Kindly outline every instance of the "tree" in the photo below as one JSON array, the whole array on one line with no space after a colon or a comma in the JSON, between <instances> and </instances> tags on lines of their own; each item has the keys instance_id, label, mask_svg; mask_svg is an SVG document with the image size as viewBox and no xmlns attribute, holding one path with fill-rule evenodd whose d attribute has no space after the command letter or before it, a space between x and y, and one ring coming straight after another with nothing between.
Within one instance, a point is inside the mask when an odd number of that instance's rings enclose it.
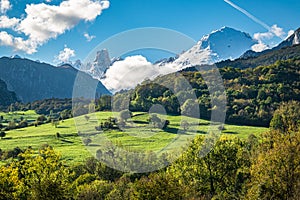
<instances>
[{"instance_id":1,"label":"tree","mask_svg":"<svg viewBox=\"0 0 300 200\"><path fill-rule=\"evenodd\" d=\"M263 139L263 144L256 159L255 158L251 168L251 186L248 191L247 197L250 199L298 199L300 194L300 132L298 132L293 134L281 133L277 131L270 131Z\"/></svg>"},{"instance_id":2,"label":"tree","mask_svg":"<svg viewBox=\"0 0 300 200\"><path fill-rule=\"evenodd\" d=\"M127 110L124 110L120 112L120 116L121 120L122 122L122 120L126 122L126 121L132 117L132 115L131 110L130 112L127 108Z\"/></svg>"},{"instance_id":3,"label":"tree","mask_svg":"<svg viewBox=\"0 0 300 200\"><path fill-rule=\"evenodd\" d=\"M61 161L59 155L55 153L52 149L48 148L40 150L37 155L37 153L29 149L24 153L20 154L20 160L13 161L9 166L0 168L0 192L1 194L0 199L46 199L53 200L57 199L60 200L66 199L70 199L71 195L69 192L70 184L70 173Z\"/></svg>"},{"instance_id":4,"label":"tree","mask_svg":"<svg viewBox=\"0 0 300 200\"><path fill-rule=\"evenodd\" d=\"M162 128L161 123L161 119L156 115L158 114L151 114L149 118L149 122L155 127L160 128Z\"/></svg>"},{"instance_id":5,"label":"tree","mask_svg":"<svg viewBox=\"0 0 300 200\"><path fill-rule=\"evenodd\" d=\"M195 138L195 139L185 153L174 163L166 170L179 181L182 188L186 188L187 192L193 193L195 190L198 196L210 195L206 198L225 199L239 199L239 197L242 193L243 185L246 179L248 173L247 170L248 166L247 157L243 153L243 142L236 138L234 139L230 139L222 138L216 142L213 149L207 154L202 157L200 153L205 146L211 142L213 142L213 139L204 140L204 138L199 136Z\"/></svg>"},{"instance_id":6,"label":"tree","mask_svg":"<svg viewBox=\"0 0 300 200\"><path fill-rule=\"evenodd\" d=\"M200 117L199 104L194 101L196 100L188 99L187 99L184 104L183 104L181 108L182 112L183 115L192 117L197 118L199 118Z\"/></svg>"},{"instance_id":7,"label":"tree","mask_svg":"<svg viewBox=\"0 0 300 200\"><path fill-rule=\"evenodd\" d=\"M59 123L59 121L57 120L52 119L51 121L52 127L53 125L56 129L58 127Z\"/></svg>"},{"instance_id":8,"label":"tree","mask_svg":"<svg viewBox=\"0 0 300 200\"><path fill-rule=\"evenodd\" d=\"M1 131L0 134L1 139L3 139L6 135L7 134L3 131Z\"/></svg>"},{"instance_id":9,"label":"tree","mask_svg":"<svg viewBox=\"0 0 300 200\"><path fill-rule=\"evenodd\" d=\"M300 130L300 106L300 102L295 101L291 101L286 103L287 102L282 103L279 109L275 111L274 115L270 123L270 128L274 130L277 130L284 133L291 132L295 132Z\"/></svg>"},{"instance_id":10,"label":"tree","mask_svg":"<svg viewBox=\"0 0 300 200\"><path fill-rule=\"evenodd\" d=\"M28 124L27 120L24 120L22 121L18 124L19 129L20 128L24 128L28 126Z\"/></svg>"},{"instance_id":11,"label":"tree","mask_svg":"<svg viewBox=\"0 0 300 200\"><path fill-rule=\"evenodd\" d=\"M258 152L259 152L251 167L251 186L247 195L249 199L297 199L300 194L300 141L299 122L300 118L299 114L300 110L300 102L291 101L293 102L283 103L275 113L273 118L270 123L271 131L263 135L263 142Z\"/></svg>"},{"instance_id":12,"label":"tree","mask_svg":"<svg viewBox=\"0 0 300 200\"><path fill-rule=\"evenodd\" d=\"M87 146L93 141L89 138L85 138L83 141L83 143Z\"/></svg>"},{"instance_id":13,"label":"tree","mask_svg":"<svg viewBox=\"0 0 300 200\"><path fill-rule=\"evenodd\" d=\"M13 120L9 122L8 127L10 129L15 129L16 128L16 124L14 120Z\"/></svg>"},{"instance_id":14,"label":"tree","mask_svg":"<svg viewBox=\"0 0 300 200\"><path fill-rule=\"evenodd\" d=\"M184 119L181 123L181 125L185 132L186 131L189 129L189 123L185 120Z\"/></svg>"},{"instance_id":15,"label":"tree","mask_svg":"<svg viewBox=\"0 0 300 200\"><path fill-rule=\"evenodd\" d=\"M39 116L38 116L36 121L39 122L43 122L47 120L48 119L44 116L46 115L41 115Z\"/></svg>"},{"instance_id":16,"label":"tree","mask_svg":"<svg viewBox=\"0 0 300 200\"><path fill-rule=\"evenodd\" d=\"M86 115L84 116L86 121L89 121L90 118L91 117Z\"/></svg>"}]
</instances>

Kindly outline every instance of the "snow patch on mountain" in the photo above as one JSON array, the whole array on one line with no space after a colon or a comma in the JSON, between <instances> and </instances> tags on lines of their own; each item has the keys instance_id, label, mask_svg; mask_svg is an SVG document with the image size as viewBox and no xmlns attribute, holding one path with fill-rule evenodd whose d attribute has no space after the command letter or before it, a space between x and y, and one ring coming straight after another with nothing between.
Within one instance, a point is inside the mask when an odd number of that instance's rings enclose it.
<instances>
[{"instance_id":1,"label":"snow patch on mountain","mask_svg":"<svg viewBox=\"0 0 300 200\"><path fill-rule=\"evenodd\" d=\"M250 49L254 45L258 43L248 34L228 27L224 27L219 30L214 31L210 34L205 36L194 46L190 49L183 53L173 62L171 64L173 67L179 70L189 67L198 65L213 64L220 61L230 59L235 59L241 56L245 52ZM159 66L165 66L165 63L158 63Z\"/></svg>"}]
</instances>

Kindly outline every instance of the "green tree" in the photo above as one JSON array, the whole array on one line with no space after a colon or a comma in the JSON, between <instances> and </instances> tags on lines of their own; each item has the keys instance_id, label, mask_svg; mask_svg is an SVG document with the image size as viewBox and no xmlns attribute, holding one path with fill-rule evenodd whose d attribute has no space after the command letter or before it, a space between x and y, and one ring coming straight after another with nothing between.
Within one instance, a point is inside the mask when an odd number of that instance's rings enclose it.
<instances>
[{"instance_id":1,"label":"green tree","mask_svg":"<svg viewBox=\"0 0 300 200\"><path fill-rule=\"evenodd\" d=\"M189 99L188 100L187 99L183 105L182 104L181 110L183 115L193 117L198 118L200 114L199 111L199 105L195 100Z\"/></svg>"},{"instance_id":2,"label":"green tree","mask_svg":"<svg viewBox=\"0 0 300 200\"><path fill-rule=\"evenodd\" d=\"M126 110L124 110L120 112L120 117L121 121L125 121L125 122L129 119L131 118L132 114L128 109Z\"/></svg>"},{"instance_id":3,"label":"green tree","mask_svg":"<svg viewBox=\"0 0 300 200\"><path fill-rule=\"evenodd\" d=\"M1 131L0 134L1 139L3 139L6 135L7 134L3 131Z\"/></svg>"},{"instance_id":4,"label":"green tree","mask_svg":"<svg viewBox=\"0 0 300 200\"><path fill-rule=\"evenodd\" d=\"M11 163L9 166L0 168L0 186L1 184L0 191L1 195L0 198L7 199L53 199L68 199L72 196L69 194L70 178L71 174L60 160L60 156L51 149L47 147L46 149L40 150L38 154L37 154L31 150L28 150L24 153L20 155L20 159ZM10 195L7 193L10 192ZM4 193L4 197L2 196Z\"/></svg>"},{"instance_id":5,"label":"green tree","mask_svg":"<svg viewBox=\"0 0 300 200\"><path fill-rule=\"evenodd\" d=\"M247 194L247 199L285 199L289 200L298 199L300 195L300 132L291 134L285 133L281 133L277 131L270 131L263 139L264 144L263 144L257 157L254 161L251 167L251 178L250 187Z\"/></svg>"},{"instance_id":6,"label":"green tree","mask_svg":"<svg viewBox=\"0 0 300 200\"><path fill-rule=\"evenodd\" d=\"M270 123L270 127L271 129L280 131L284 133L291 132L299 131L300 129L300 106L300 102L294 101L289 101L291 102L286 102L282 103L279 109L275 111L274 115Z\"/></svg>"},{"instance_id":7,"label":"green tree","mask_svg":"<svg viewBox=\"0 0 300 200\"><path fill-rule=\"evenodd\" d=\"M202 158L200 153L207 144L214 141L213 139L203 140L203 137L197 137L192 143L185 153L171 166L166 170L179 181L181 187L186 188L192 192L196 191L198 198L208 195L207 198L226 199L238 199L243 193L243 187L248 173L247 169L249 168L248 156L243 155L244 149L244 144L238 139L228 139L224 138L217 141L213 149L206 155Z\"/></svg>"},{"instance_id":8,"label":"green tree","mask_svg":"<svg viewBox=\"0 0 300 200\"><path fill-rule=\"evenodd\" d=\"M87 147L91 142L92 144L92 140L89 138L85 138L83 141L83 142Z\"/></svg>"}]
</instances>

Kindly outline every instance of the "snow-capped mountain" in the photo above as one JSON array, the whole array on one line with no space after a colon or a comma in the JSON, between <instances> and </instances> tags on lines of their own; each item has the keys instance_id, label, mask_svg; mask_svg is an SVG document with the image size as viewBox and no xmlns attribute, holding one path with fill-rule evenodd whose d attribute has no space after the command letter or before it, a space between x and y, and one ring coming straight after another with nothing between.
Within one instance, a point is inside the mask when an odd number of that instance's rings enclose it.
<instances>
[{"instance_id":1,"label":"snow-capped mountain","mask_svg":"<svg viewBox=\"0 0 300 200\"><path fill-rule=\"evenodd\" d=\"M107 69L111 66L112 62L112 60L111 60L107 49L103 49L103 50L98 51L95 59L92 63L88 63L85 65L80 62L81 61L76 61L76 67L80 67L81 70L89 74L98 79L100 79L104 76Z\"/></svg>"},{"instance_id":2,"label":"snow-capped mountain","mask_svg":"<svg viewBox=\"0 0 300 200\"><path fill-rule=\"evenodd\" d=\"M241 56L245 52L258 42L252 38L249 34L228 27L224 27L219 30L214 31L208 35L206 35L194 46L190 49L179 55L177 59L171 63L173 67L179 70L182 69L193 66L198 65L212 64L224 60L231 59L235 59ZM162 66L169 65L171 62L161 62L156 65Z\"/></svg>"}]
</instances>

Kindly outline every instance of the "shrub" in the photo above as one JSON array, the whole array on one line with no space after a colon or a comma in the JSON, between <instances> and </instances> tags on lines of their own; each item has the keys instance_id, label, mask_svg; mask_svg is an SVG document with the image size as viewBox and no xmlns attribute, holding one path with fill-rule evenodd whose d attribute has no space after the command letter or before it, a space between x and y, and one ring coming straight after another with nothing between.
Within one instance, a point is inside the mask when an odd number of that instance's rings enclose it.
<instances>
[{"instance_id":1,"label":"shrub","mask_svg":"<svg viewBox=\"0 0 300 200\"><path fill-rule=\"evenodd\" d=\"M89 138L85 138L83 141L83 143L87 146L93 141Z\"/></svg>"}]
</instances>

